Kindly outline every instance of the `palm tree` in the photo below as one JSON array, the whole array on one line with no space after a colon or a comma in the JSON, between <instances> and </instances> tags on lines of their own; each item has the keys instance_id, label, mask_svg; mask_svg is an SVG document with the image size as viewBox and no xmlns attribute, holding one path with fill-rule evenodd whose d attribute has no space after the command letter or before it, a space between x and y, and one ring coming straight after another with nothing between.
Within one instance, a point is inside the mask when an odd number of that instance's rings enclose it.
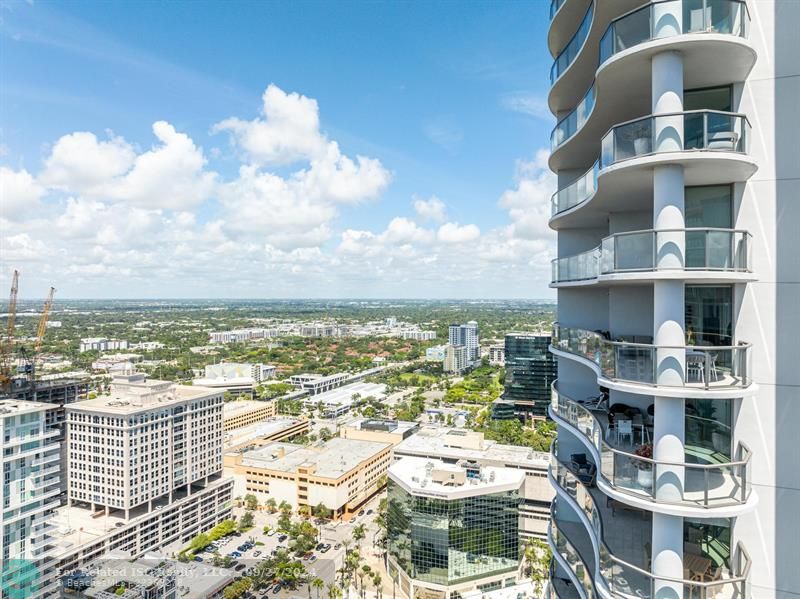
<instances>
[{"instance_id":1,"label":"palm tree","mask_svg":"<svg viewBox=\"0 0 800 599\"><path fill-rule=\"evenodd\" d=\"M382 578L379 572L375 571L372 576L372 580L376 591L377 599L381 599L382 593Z\"/></svg>"},{"instance_id":2,"label":"palm tree","mask_svg":"<svg viewBox=\"0 0 800 599\"><path fill-rule=\"evenodd\" d=\"M366 535L365 529L365 525L363 524L359 524L353 528L352 533L353 538L356 542L356 543L360 545L360 541L364 539Z\"/></svg>"},{"instance_id":3,"label":"palm tree","mask_svg":"<svg viewBox=\"0 0 800 599\"><path fill-rule=\"evenodd\" d=\"M362 566L360 571L358 571L358 575L360 584L360 587L362 598L365 594L364 577L369 577L371 573L371 567L366 564Z\"/></svg>"},{"instance_id":4,"label":"palm tree","mask_svg":"<svg viewBox=\"0 0 800 599\"><path fill-rule=\"evenodd\" d=\"M320 590L325 586L324 580L316 576L310 583L312 587L316 590L317 599L319 599L320 594Z\"/></svg>"},{"instance_id":5,"label":"palm tree","mask_svg":"<svg viewBox=\"0 0 800 599\"><path fill-rule=\"evenodd\" d=\"M342 593L340 588L333 583L327 584L328 598L331 599L339 599Z\"/></svg>"}]
</instances>

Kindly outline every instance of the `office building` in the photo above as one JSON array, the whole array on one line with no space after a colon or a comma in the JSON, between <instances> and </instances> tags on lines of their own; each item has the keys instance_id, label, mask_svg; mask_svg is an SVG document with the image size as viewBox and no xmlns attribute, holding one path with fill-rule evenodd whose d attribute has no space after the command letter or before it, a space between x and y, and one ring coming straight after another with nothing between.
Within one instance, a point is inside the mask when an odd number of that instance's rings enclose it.
<instances>
[{"instance_id":1,"label":"office building","mask_svg":"<svg viewBox=\"0 0 800 599\"><path fill-rule=\"evenodd\" d=\"M443 371L447 373L452 373L459 374L467 370L471 365L469 357L469 349L463 345L446 345L443 365Z\"/></svg>"},{"instance_id":2,"label":"office building","mask_svg":"<svg viewBox=\"0 0 800 599\"><path fill-rule=\"evenodd\" d=\"M800 371L795 365L800 310L800 236L800 150L800 52L798 48L799 1L671 0L666 2L553 0L547 43L554 59L548 102L557 119L548 163L559 179L549 226L558 232L558 258L553 262L552 285L558 292L558 320L551 347L558 360L558 381L554 384L550 412L558 424L558 443L553 453L552 481L558 491L549 535L556 562L552 590L561 597L747 597L769 599L798 596L800 486L797 475Z\"/></svg>"},{"instance_id":3,"label":"office building","mask_svg":"<svg viewBox=\"0 0 800 599\"><path fill-rule=\"evenodd\" d=\"M342 438L388 443L396 445L411 436L419 430L419 424L416 422L363 418L341 425L339 433Z\"/></svg>"},{"instance_id":4,"label":"office building","mask_svg":"<svg viewBox=\"0 0 800 599\"><path fill-rule=\"evenodd\" d=\"M123 513L127 519L132 510L143 505L151 509L154 501L165 499L171 503L175 497L189 494L222 474L223 413L223 398L220 392L200 387L186 386L147 378L143 373L115 377L112 381L110 394L66 405L68 457L68 502L89 506L92 512L104 511L107 516L112 511Z\"/></svg>"},{"instance_id":5,"label":"office building","mask_svg":"<svg viewBox=\"0 0 800 599\"><path fill-rule=\"evenodd\" d=\"M0 487L2 506L0 517L2 564L0 588L9 590L14 583L20 585L29 597L49 597L52 590L52 581L43 582L38 576L53 572L50 558L55 544L50 523L53 510L60 505L60 449L57 440L60 434L55 414L56 406L40 402L3 399L0 403L0 431L3 441L3 453L2 457L3 483Z\"/></svg>"},{"instance_id":6,"label":"office building","mask_svg":"<svg viewBox=\"0 0 800 599\"><path fill-rule=\"evenodd\" d=\"M522 501L519 507L519 534L522 539L533 537L545 539L550 515L550 506L555 493L548 479L549 454L534 451L527 447L501 444L484 438L483 433L446 427L426 426L394 447L392 460L397 461L406 457L415 457L442 461L447 464L455 464L461 461L476 465L516 469L526 474L521 494Z\"/></svg>"},{"instance_id":7,"label":"office building","mask_svg":"<svg viewBox=\"0 0 800 599\"><path fill-rule=\"evenodd\" d=\"M357 382L349 384L326 391L311 395L304 400L304 407L311 409L320 410L324 418L336 418L348 412L351 408L355 399L364 399L371 398L377 401L383 400L386 396L386 384Z\"/></svg>"},{"instance_id":8,"label":"office building","mask_svg":"<svg viewBox=\"0 0 800 599\"><path fill-rule=\"evenodd\" d=\"M459 345L467 347L468 354L468 358L471 363L480 361L480 354L479 331L477 322L473 321L463 324L451 324L449 327L448 341L450 345Z\"/></svg>"},{"instance_id":9,"label":"office building","mask_svg":"<svg viewBox=\"0 0 800 599\"><path fill-rule=\"evenodd\" d=\"M233 343L272 338L279 336L280 333L278 329L262 328L248 328L244 329L238 329L227 331L210 332L208 341L212 344L222 344Z\"/></svg>"},{"instance_id":10,"label":"office building","mask_svg":"<svg viewBox=\"0 0 800 599\"><path fill-rule=\"evenodd\" d=\"M400 334L401 338L410 340L419 341L429 341L435 339L437 335L435 331L404 330Z\"/></svg>"},{"instance_id":11,"label":"office building","mask_svg":"<svg viewBox=\"0 0 800 599\"><path fill-rule=\"evenodd\" d=\"M275 441L291 440L295 437L306 435L310 432L310 422L305 418L281 417L274 417L238 428L226 430L224 436L224 448L225 454L223 459L225 467L234 465L236 456L239 452L262 446Z\"/></svg>"},{"instance_id":12,"label":"office building","mask_svg":"<svg viewBox=\"0 0 800 599\"><path fill-rule=\"evenodd\" d=\"M252 395L256 387L266 381L275 377L277 370L275 366L256 363L239 363L224 362L216 364L208 365L204 368L204 376L193 380L193 385L222 390L233 395Z\"/></svg>"},{"instance_id":13,"label":"office building","mask_svg":"<svg viewBox=\"0 0 800 599\"><path fill-rule=\"evenodd\" d=\"M513 404L515 414L522 419L533 418L546 418L550 396L550 386L557 376L557 365L553 356L549 351L550 335L519 333L507 334L505 340L505 373L504 390L499 407L507 407L508 403ZM502 412L493 409L493 414Z\"/></svg>"},{"instance_id":14,"label":"office building","mask_svg":"<svg viewBox=\"0 0 800 599\"><path fill-rule=\"evenodd\" d=\"M237 489L241 488L244 493L253 493L262 503L272 497L278 502L287 501L295 510L303 506L315 507L321 504L331 510L333 519L348 519L379 491L382 478L386 473L391 461L391 445L387 443L348 439L335 437L324 443L307 447L286 443L273 443L237 456L234 469Z\"/></svg>"},{"instance_id":15,"label":"office building","mask_svg":"<svg viewBox=\"0 0 800 599\"><path fill-rule=\"evenodd\" d=\"M406 597L439 597L443 599L454 599L475 591L484 592L515 585L520 572L520 545L518 533L518 509L524 474L518 470L460 463L449 464L436 460L407 457L394 463L389 470L387 525L388 550L387 555L387 570Z\"/></svg>"}]
</instances>

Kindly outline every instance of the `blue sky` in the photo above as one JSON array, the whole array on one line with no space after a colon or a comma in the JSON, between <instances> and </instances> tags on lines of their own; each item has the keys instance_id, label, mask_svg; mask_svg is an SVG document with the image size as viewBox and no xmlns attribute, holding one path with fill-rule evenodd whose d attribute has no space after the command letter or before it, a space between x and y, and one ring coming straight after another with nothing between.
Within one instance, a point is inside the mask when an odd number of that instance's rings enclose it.
<instances>
[{"instance_id":1,"label":"blue sky","mask_svg":"<svg viewBox=\"0 0 800 599\"><path fill-rule=\"evenodd\" d=\"M29 296L40 294L51 283L66 297L552 297L546 285L553 236L542 225L554 180L544 167L552 119L545 108L550 57L546 50L547 2L357 2L229 3L203 2L35 2L0 3L0 161L3 201L0 206L2 282L14 267L21 268ZM168 123L161 135L178 136L173 147L152 129L156 122ZM147 161L175 163L147 169ZM319 126L304 126L317 115Z\"/></svg>"}]
</instances>

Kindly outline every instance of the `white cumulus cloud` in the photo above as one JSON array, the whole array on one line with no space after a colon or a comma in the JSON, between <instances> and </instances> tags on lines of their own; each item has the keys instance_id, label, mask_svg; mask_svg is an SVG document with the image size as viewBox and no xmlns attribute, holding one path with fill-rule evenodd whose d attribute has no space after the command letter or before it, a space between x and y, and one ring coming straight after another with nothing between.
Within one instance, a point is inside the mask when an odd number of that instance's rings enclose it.
<instances>
[{"instance_id":1,"label":"white cumulus cloud","mask_svg":"<svg viewBox=\"0 0 800 599\"><path fill-rule=\"evenodd\" d=\"M480 230L476 225L472 224L461 226L457 223L448 222L442 225L437 232L437 239L441 242L450 244L459 243L463 243L476 240L480 237Z\"/></svg>"},{"instance_id":2,"label":"white cumulus cloud","mask_svg":"<svg viewBox=\"0 0 800 599\"><path fill-rule=\"evenodd\" d=\"M45 193L44 188L36 181L32 175L25 170L15 171L7 167L0 167L0 216L11 221L26 220L36 211L39 201Z\"/></svg>"},{"instance_id":3,"label":"white cumulus cloud","mask_svg":"<svg viewBox=\"0 0 800 599\"><path fill-rule=\"evenodd\" d=\"M419 218L424 222L429 222L442 223L447 219L447 211L444 202L434 195L427 199L419 198L415 197L413 203L414 209Z\"/></svg>"}]
</instances>

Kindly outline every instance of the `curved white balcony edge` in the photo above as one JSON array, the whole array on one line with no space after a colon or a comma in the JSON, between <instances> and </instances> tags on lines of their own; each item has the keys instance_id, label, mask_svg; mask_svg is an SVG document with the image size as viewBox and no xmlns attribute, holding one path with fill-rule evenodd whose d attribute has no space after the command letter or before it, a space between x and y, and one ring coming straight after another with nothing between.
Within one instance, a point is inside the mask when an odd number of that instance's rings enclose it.
<instances>
[{"instance_id":1,"label":"curved white balcony edge","mask_svg":"<svg viewBox=\"0 0 800 599\"><path fill-rule=\"evenodd\" d=\"M555 560L558 561L562 569L566 571L575 589L577 589L582 599L590 599L586 595L571 566L563 555L559 551L555 541L552 537L552 527L548 524L547 535L547 540L551 550L551 552Z\"/></svg>"},{"instance_id":2,"label":"curved white balcony edge","mask_svg":"<svg viewBox=\"0 0 800 599\"><path fill-rule=\"evenodd\" d=\"M609 379L603 376L600 367L594 362L585 357L562 350L550 345L548 350L556 356L572 360L593 370L596 375L598 385L614 390L633 394L675 398L680 399L686 398L711 399L735 399L749 397L756 395L758 391L757 383L750 383L749 387L737 388L714 388L706 389L695 387L659 387L642 383Z\"/></svg>"},{"instance_id":3,"label":"curved white balcony edge","mask_svg":"<svg viewBox=\"0 0 800 599\"><path fill-rule=\"evenodd\" d=\"M732 34L710 33L696 33L695 32L644 42L614 55L599 65L595 73L595 78L576 106L565 116L558 120L550 135L551 145L551 155L569 151L569 147L580 140L582 131L591 123L596 106L606 101L601 99L605 95L603 81L613 69L627 67L623 64L632 60L650 61L655 54L668 51L677 51L688 52L694 50L693 46L705 46L716 43L726 44L747 53L749 57L750 68L757 58L757 53L747 40ZM570 132L559 135L559 131L571 126L567 119L573 119L575 123ZM744 74L737 74L733 79L743 78ZM705 48L698 48L697 52L702 52ZM588 108L583 104L590 104ZM637 68L630 66L626 68Z\"/></svg>"}]
</instances>

